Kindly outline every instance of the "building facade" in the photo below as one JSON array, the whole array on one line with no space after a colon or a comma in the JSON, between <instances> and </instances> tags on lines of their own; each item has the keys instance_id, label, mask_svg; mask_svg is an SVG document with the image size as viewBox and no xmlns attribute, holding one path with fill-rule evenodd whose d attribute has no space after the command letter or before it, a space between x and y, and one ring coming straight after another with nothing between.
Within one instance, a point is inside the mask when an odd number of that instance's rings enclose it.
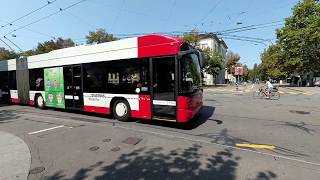
<instances>
[{"instance_id":1,"label":"building facade","mask_svg":"<svg viewBox=\"0 0 320 180\"><path fill-rule=\"evenodd\" d=\"M224 41L223 39L219 38L218 37L216 34L210 33L208 34L200 34L200 40L199 45L201 49L205 49L208 48L212 50L213 51L220 53L224 59L224 62L225 62L226 55L228 48L228 47ZM228 79L228 74L227 70L223 67L223 68L216 77L212 77L214 76L206 73L204 73L204 81L205 85L224 84L226 83L226 79ZM225 63L223 63L224 66Z\"/></svg>"}]
</instances>

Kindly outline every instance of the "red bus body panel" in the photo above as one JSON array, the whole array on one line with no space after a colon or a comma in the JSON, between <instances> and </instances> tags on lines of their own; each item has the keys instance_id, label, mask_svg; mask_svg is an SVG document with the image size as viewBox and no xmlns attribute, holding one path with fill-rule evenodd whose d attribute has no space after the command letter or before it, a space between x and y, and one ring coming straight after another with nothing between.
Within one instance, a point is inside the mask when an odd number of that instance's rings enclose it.
<instances>
[{"instance_id":1,"label":"red bus body panel","mask_svg":"<svg viewBox=\"0 0 320 180\"><path fill-rule=\"evenodd\" d=\"M191 97L182 96L178 96L177 103L177 122L181 123L185 123L191 120L200 110L203 105L203 96L202 92Z\"/></svg>"},{"instance_id":2,"label":"red bus body panel","mask_svg":"<svg viewBox=\"0 0 320 180\"><path fill-rule=\"evenodd\" d=\"M139 37L138 38L138 58L149 57L161 56L172 55L178 54L180 50L180 46L185 43L185 41L177 37L173 37L162 35L152 34L154 35L147 35Z\"/></svg>"},{"instance_id":3,"label":"red bus body panel","mask_svg":"<svg viewBox=\"0 0 320 180\"><path fill-rule=\"evenodd\" d=\"M151 104L150 99L151 101L151 96L149 95L139 95L139 110L131 110L131 117L136 118L147 119L151 119Z\"/></svg>"}]
</instances>

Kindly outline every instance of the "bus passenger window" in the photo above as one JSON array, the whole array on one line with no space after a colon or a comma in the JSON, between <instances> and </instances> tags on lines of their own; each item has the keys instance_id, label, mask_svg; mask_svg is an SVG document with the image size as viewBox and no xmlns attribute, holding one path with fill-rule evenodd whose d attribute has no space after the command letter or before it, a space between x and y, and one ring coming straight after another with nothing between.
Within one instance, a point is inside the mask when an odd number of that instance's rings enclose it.
<instances>
[{"instance_id":1,"label":"bus passenger window","mask_svg":"<svg viewBox=\"0 0 320 180\"><path fill-rule=\"evenodd\" d=\"M37 69L30 69L29 72L29 78L30 90L37 91L43 91L44 89L44 79L43 81L44 75L44 70L41 68Z\"/></svg>"}]
</instances>

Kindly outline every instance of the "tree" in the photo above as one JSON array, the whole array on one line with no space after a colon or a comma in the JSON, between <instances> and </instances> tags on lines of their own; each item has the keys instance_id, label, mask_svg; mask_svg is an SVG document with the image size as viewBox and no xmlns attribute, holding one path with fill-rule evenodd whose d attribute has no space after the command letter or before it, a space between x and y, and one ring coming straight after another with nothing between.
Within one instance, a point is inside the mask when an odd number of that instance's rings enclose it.
<instances>
[{"instance_id":1,"label":"tree","mask_svg":"<svg viewBox=\"0 0 320 180\"><path fill-rule=\"evenodd\" d=\"M243 67L243 80L246 81L250 78L248 78L249 76L249 69L247 65L245 64L241 67Z\"/></svg>"},{"instance_id":2,"label":"tree","mask_svg":"<svg viewBox=\"0 0 320 180\"><path fill-rule=\"evenodd\" d=\"M240 55L236 53L234 53L231 51L229 51L226 56L226 67L229 73L234 74L234 69L236 65L240 60Z\"/></svg>"},{"instance_id":3,"label":"tree","mask_svg":"<svg viewBox=\"0 0 320 180\"><path fill-rule=\"evenodd\" d=\"M12 59L17 57L17 55L14 51L10 51L2 47L0 47L0 60L5 60Z\"/></svg>"},{"instance_id":4,"label":"tree","mask_svg":"<svg viewBox=\"0 0 320 180\"><path fill-rule=\"evenodd\" d=\"M315 72L320 71L320 44L319 46L320 38L320 6L319 1L313 0L304 0L303 2L299 2L293 9L293 15L289 17L285 20L285 26L277 31L277 35L278 41L279 46L283 52L284 57L279 64L284 67L288 72L293 73Z\"/></svg>"},{"instance_id":5,"label":"tree","mask_svg":"<svg viewBox=\"0 0 320 180\"><path fill-rule=\"evenodd\" d=\"M97 29L95 32L91 31L89 33L86 37L87 41L87 44L97 43L98 44L100 43L114 41L119 39L112 34L108 33L107 33L105 29Z\"/></svg>"},{"instance_id":6,"label":"tree","mask_svg":"<svg viewBox=\"0 0 320 180\"><path fill-rule=\"evenodd\" d=\"M212 76L216 77L222 69L223 67L223 62L224 60L220 53L215 52L208 48L207 48L203 50L204 58L204 71L209 74L214 75Z\"/></svg>"},{"instance_id":7,"label":"tree","mask_svg":"<svg viewBox=\"0 0 320 180\"><path fill-rule=\"evenodd\" d=\"M75 46L75 44L72 39L68 38L68 39L59 38L55 40L46 41L42 43L38 43L37 47L35 49L29 50L23 53L23 55L30 56L40 54L47 53L51 51L64 48L71 47Z\"/></svg>"},{"instance_id":8,"label":"tree","mask_svg":"<svg viewBox=\"0 0 320 180\"><path fill-rule=\"evenodd\" d=\"M201 39L199 33L196 31L190 31L192 32L184 33L182 38L188 43L194 47L199 47L200 39Z\"/></svg>"},{"instance_id":9,"label":"tree","mask_svg":"<svg viewBox=\"0 0 320 180\"><path fill-rule=\"evenodd\" d=\"M213 75L215 78L223 68L223 65L224 59L220 53L216 52L209 48L204 48L206 49L202 49L202 50L204 57L204 71L208 74ZM188 43L194 47L199 48L199 44L201 39L199 33L196 31L191 31L193 32L185 33L184 34L182 38Z\"/></svg>"},{"instance_id":10,"label":"tree","mask_svg":"<svg viewBox=\"0 0 320 180\"><path fill-rule=\"evenodd\" d=\"M258 79L260 79L259 69L258 68L258 64L255 63L253 67L253 69L249 69L248 74L248 80L255 81Z\"/></svg>"},{"instance_id":11,"label":"tree","mask_svg":"<svg viewBox=\"0 0 320 180\"><path fill-rule=\"evenodd\" d=\"M263 77L265 78L269 77L275 79L285 78L288 74L287 75L287 70L281 64L283 61L284 55L283 57L283 52L281 49L281 45L277 44L276 45L272 45L266 50L261 54L261 61L262 61L260 69L261 73L263 73Z\"/></svg>"}]
</instances>

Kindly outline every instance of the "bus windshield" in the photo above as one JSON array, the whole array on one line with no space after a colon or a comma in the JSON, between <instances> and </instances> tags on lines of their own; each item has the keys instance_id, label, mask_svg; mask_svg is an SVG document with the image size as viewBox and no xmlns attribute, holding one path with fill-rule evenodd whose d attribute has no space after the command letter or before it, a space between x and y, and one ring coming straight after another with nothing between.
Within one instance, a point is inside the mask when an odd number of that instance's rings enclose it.
<instances>
[{"instance_id":1,"label":"bus windshield","mask_svg":"<svg viewBox=\"0 0 320 180\"><path fill-rule=\"evenodd\" d=\"M199 62L198 57L196 54L192 53L193 54L189 54L182 56L182 58L180 60L180 92L185 93L191 93L199 89L201 85L201 74Z\"/></svg>"}]
</instances>

